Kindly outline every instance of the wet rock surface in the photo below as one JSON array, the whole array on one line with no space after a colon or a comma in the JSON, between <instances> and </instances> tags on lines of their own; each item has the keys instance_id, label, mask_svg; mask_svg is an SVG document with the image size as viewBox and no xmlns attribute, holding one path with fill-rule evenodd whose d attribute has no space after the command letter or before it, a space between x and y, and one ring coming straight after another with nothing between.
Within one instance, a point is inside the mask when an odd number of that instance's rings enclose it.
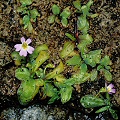
<instances>
[{"instance_id":1,"label":"wet rock surface","mask_svg":"<svg viewBox=\"0 0 120 120\"><path fill-rule=\"evenodd\" d=\"M59 108L58 102L54 108L50 106L48 111L47 103L42 107L38 105L34 105L29 107L21 108L17 108L18 104L19 104L17 99L16 92L20 85L20 81L15 78L14 74L16 67L13 62L10 55L13 50L14 52L14 45L19 42L20 38L23 36L33 39L32 46L36 47L41 44L45 43L49 46L50 58L49 62L56 64L58 64L60 60L59 53L63 46L64 42L68 40L65 36L65 32L74 33L74 25L73 18L75 18L74 12L69 19L69 25L66 29L59 23L55 23L51 25L48 22L48 16L52 14L51 7L54 3L59 5L63 9L70 5L72 10L74 11L73 4L72 5L73 0L50 0L52 1L46 0L35 0L32 6L34 9L34 7L39 11L41 15L33 25L35 32L34 34L29 34L27 30L23 29L23 25L20 24L20 19L22 18L16 10L19 5L16 0L8 0L10 1L5 0L5 1L1 0L0 3L0 108L2 112L0 120L1 119L13 120L15 118L14 120L25 120L25 118L29 120L43 120L41 119L50 120L100 120L112 120L112 118L108 112L97 115L93 112L89 114L89 111L85 112L79 104L79 100L81 96L86 94L93 93L93 94L101 88L104 84L104 78L100 75L98 81L93 83L88 82L83 85L79 85L75 87L76 91L73 92L73 96L74 100L62 106L64 109ZM111 70L113 77L113 82L117 91L115 95L112 96L112 102L115 106L118 111L120 110L120 23L120 0L95 0L94 4L91 8L91 13L99 13L99 16L93 19L90 19L90 24L91 28L90 28L89 32L94 39L94 42L88 47L92 50L98 49L102 49L102 55L109 55L112 62L112 70ZM66 68L63 75L69 76L71 73L71 68ZM88 1L83 0L82 3L86 3ZM7 109L7 107L14 107L14 108ZM58 108L57 106L58 103ZM57 110L54 109L59 109Z\"/></svg>"},{"instance_id":2,"label":"wet rock surface","mask_svg":"<svg viewBox=\"0 0 120 120\"><path fill-rule=\"evenodd\" d=\"M6 109L7 110L3 110L3 112L1 114L0 120L113 120L112 118L108 117L109 116L105 113L95 114L90 115L88 114L83 114L82 112L74 111L70 111L64 108L64 109L59 107L59 109L56 105L55 107L47 105L48 106L35 105L33 105L28 107L22 108L14 108L14 107Z\"/></svg>"}]
</instances>

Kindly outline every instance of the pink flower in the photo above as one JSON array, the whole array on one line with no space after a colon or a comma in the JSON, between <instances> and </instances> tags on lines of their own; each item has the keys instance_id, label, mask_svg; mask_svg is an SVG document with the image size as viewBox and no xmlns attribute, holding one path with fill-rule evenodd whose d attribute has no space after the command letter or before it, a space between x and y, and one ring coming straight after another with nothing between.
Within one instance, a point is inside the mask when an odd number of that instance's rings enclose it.
<instances>
[{"instance_id":1,"label":"pink flower","mask_svg":"<svg viewBox=\"0 0 120 120\"><path fill-rule=\"evenodd\" d=\"M110 94L116 93L116 89L115 91L114 86L113 84L109 84L108 87L106 83L105 85L106 87L106 91Z\"/></svg>"},{"instance_id":2,"label":"pink flower","mask_svg":"<svg viewBox=\"0 0 120 120\"><path fill-rule=\"evenodd\" d=\"M26 42L24 37L22 37L21 40L22 44L17 44L14 46L16 49L16 51L20 51L19 55L20 53L20 56L27 56L27 52L30 54L32 54L34 50L34 48L28 45L31 43L31 39L27 39Z\"/></svg>"}]
</instances>

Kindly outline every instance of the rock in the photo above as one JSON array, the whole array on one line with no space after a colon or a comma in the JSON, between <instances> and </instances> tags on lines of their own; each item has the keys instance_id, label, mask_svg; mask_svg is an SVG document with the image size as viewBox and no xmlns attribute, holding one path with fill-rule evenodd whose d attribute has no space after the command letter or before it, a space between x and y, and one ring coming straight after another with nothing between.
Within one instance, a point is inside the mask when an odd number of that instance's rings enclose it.
<instances>
[{"instance_id":1,"label":"rock","mask_svg":"<svg viewBox=\"0 0 120 120\"><path fill-rule=\"evenodd\" d=\"M1 112L1 116L0 118L3 120L65 120L65 111L61 110L62 109L56 108L56 107L52 109L47 106L48 107L45 107L41 106L41 107L38 105L32 105L34 106L30 106L27 108L19 109L21 108L9 108L5 110L3 110L2 114Z\"/></svg>"}]
</instances>

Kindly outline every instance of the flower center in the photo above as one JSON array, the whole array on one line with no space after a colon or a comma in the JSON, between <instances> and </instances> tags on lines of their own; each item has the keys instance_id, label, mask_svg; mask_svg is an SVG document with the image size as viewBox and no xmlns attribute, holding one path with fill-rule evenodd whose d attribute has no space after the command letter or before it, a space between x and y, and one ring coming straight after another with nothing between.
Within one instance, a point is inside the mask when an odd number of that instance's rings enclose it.
<instances>
[{"instance_id":1,"label":"flower center","mask_svg":"<svg viewBox=\"0 0 120 120\"><path fill-rule=\"evenodd\" d=\"M24 49L27 49L28 45L25 41L22 45L23 50Z\"/></svg>"},{"instance_id":2,"label":"flower center","mask_svg":"<svg viewBox=\"0 0 120 120\"><path fill-rule=\"evenodd\" d=\"M108 87L107 90L109 93L111 90L111 88Z\"/></svg>"}]
</instances>

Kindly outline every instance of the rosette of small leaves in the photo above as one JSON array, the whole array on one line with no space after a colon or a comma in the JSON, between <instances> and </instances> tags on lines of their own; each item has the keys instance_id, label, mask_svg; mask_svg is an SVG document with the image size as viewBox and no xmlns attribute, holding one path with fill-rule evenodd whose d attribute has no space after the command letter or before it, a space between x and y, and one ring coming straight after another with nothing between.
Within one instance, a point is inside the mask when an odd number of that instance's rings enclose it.
<instances>
[{"instance_id":1,"label":"rosette of small leaves","mask_svg":"<svg viewBox=\"0 0 120 120\"><path fill-rule=\"evenodd\" d=\"M89 25L88 21L87 20L87 16L88 16L91 14L89 13L90 7L93 3L93 1L92 0L88 0L90 1L85 5L81 6L80 1L78 0L76 1L73 2L74 7L78 10L76 11L83 14L82 15L78 17L77 23L78 27L78 31L79 29L81 31L83 35L88 33Z\"/></svg>"},{"instance_id":2,"label":"rosette of small leaves","mask_svg":"<svg viewBox=\"0 0 120 120\"><path fill-rule=\"evenodd\" d=\"M56 22L54 21L59 21L57 17L59 15L61 18L61 22L64 27L66 27L68 24L68 17L69 17L71 13L69 7L66 7L60 14L60 7L58 5L54 4L52 7L52 13L54 14L48 17L48 21L50 24Z\"/></svg>"},{"instance_id":3,"label":"rosette of small leaves","mask_svg":"<svg viewBox=\"0 0 120 120\"><path fill-rule=\"evenodd\" d=\"M28 29L28 32L31 33L33 32L33 29L32 22L35 22L37 17L40 16L40 15L36 9L30 9L30 7L29 7L32 3L32 1L30 0L20 0L21 6L17 8L17 12L21 13L23 16L22 22L24 25L24 29Z\"/></svg>"}]
</instances>

